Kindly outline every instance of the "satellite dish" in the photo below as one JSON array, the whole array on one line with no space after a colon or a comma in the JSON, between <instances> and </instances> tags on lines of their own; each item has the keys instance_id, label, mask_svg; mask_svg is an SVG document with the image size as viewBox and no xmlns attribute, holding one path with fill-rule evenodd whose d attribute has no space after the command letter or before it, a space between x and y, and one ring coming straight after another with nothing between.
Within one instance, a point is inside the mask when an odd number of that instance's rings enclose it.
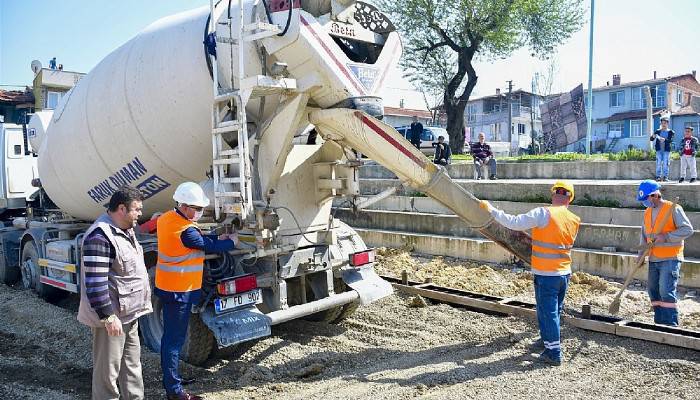
<instances>
[{"instance_id":1,"label":"satellite dish","mask_svg":"<svg viewBox=\"0 0 700 400\"><path fill-rule=\"evenodd\" d=\"M31 63L31 68L35 75L39 73L41 71L42 67L42 65L40 61L38 60L33 60Z\"/></svg>"}]
</instances>

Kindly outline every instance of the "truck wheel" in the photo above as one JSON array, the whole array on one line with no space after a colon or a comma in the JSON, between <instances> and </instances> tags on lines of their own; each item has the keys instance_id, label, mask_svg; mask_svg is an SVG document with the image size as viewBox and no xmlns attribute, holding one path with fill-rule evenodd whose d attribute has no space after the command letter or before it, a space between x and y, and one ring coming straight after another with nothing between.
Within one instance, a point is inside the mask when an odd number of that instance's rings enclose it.
<instances>
[{"instance_id":1,"label":"truck wheel","mask_svg":"<svg viewBox=\"0 0 700 400\"><path fill-rule=\"evenodd\" d=\"M335 307L309 315L303 318L310 321L318 322L335 323L339 318L343 312L345 305ZM310 284L306 284L307 292L307 298L309 301L316 300L316 296L312 290ZM339 290L343 291L345 290L341 289L345 284L341 280L336 278L334 281L334 287L337 294Z\"/></svg>"},{"instance_id":2,"label":"truck wheel","mask_svg":"<svg viewBox=\"0 0 700 400\"><path fill-rule=\"evenodd\" d=\"M360 303L357 301L352 303L346 304L342 306L342 310L336 319L331 322L336 324L341 322L352 316L359 307ZM335 281L336 291L338 293L347 291L352 290L341 278Z\"/></svg>"},{"instance_id":3,"label":"truck wheel","mask_svg":"<svg viewBox=\"0 0 700 400\"><path fill-rule=\"evenodd\" d=\"M212 353L216 345L214 337L208 327L201 319L200 314L191 314L185 343L183 347L181 356L182 360L191 364L199 366L203 364L209 357Z\"/></svg>"},{"instance_id":4,"label":"truck wheel","mask_svg":"<svg viewBox=\"0 0 700 400\"><path fill-rule=\"evenodd\" d=\"M22 250L21 262L24 267L26 275L27 274L31 273L31 277L27 277L25 280L25 286L29 285L32 287L39 297L51 303L55 302L65 297L68 292L41 283L39 279L40 275L40 267L37 262L39 258L35 243L33 241L29 241L24 246Z\"/></svg>"},{"instance_id":5,"label":"truck wheel","mask_svg":"<svg viewBox=\"0 0 700 400\"><path fill-rule=\"evenodd\" d=\"M214 349L215 341L212 333L203 322L198 314L191 314L186 338L181 353L181 360L194 365L201 365L207 360ZM161 300L155 293L154 288L155 272L155 268L150 268L149 271L150 282L152 290L152 302L153 312L144 316L139 319L139 328L143 342L149 349L156 353L160 354L161 348L161 341L164 330L162 314L163 310L163 305Z\"/></svg>"}]
</instances>

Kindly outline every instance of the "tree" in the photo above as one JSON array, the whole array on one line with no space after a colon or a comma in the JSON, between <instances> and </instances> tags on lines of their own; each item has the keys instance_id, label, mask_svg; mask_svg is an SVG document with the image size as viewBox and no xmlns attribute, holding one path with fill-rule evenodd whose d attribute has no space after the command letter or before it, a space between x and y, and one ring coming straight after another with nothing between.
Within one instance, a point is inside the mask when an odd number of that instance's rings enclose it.
<instances>
[{"instance_id":1,"label":"tree","mask_svg":"<svg viewBox=\"0 0 700 400\"><path fill-rule=\"evenodd\" d=\"M542 152L544 147L542 132L538 133L535 128L535 121L539 114L539 101L536 105L535 99L541 96L546 103L546 98L553 93L553 89L559 70L558 63L556 58L551 58L548 63L544 72L537 72L533 75L531 89L533 96L532 105L530 109L531 137L530 154L536 154Z\"/></svg>"},{"instance_id":2,"label":"tree","mask_svg":"<svg viewBox=\"0 0 700 400\"><path fill-rule=\"evenodd\" d=\"M584 11L581 0L377 0L384 11L391 15L394 24L401 31L405 48L401 64L407 72L407 77L427 91L440 90L443 95L442 105L447 115L447 125L452 151L458 154L463 153L464 141L464 113L467 102L477 82L478 77L473 65L476 57L489 59L506 57L519 48L528 47L533 56L545 57L580 28L583 22Z\"/></svg>"}]
</instances>

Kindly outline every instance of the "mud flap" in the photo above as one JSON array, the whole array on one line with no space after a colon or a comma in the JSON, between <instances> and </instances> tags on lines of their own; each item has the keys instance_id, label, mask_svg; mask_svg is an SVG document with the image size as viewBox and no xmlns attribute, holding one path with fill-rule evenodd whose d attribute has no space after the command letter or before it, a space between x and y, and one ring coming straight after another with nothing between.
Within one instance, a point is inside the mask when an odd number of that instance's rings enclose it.
<instances>
[{"instance_id":1,"label":"mud flap","mask_svg":"<svg viewBox=\"0 0 700 400\"><path fill-rule=\"evenodd\" d=\"M389 295L393 293L393 289L390 283L384 280L376 274L372 266L356 269L352 268L341 270L342 279L345 283L359 294L361 305L366 305Z\"/></svg>"},{"instance_id":2,"label":"mud flap","mask_svg":"<svg viewBox=\"0 0 700 400\"><path fill-rule=\"evenodd\" d=\"M271 335L271 330L269 320L256 307L252 307L228 312L221 314L215 314L213 307L209 306L201 313L201 317L204 322L212 332L216 339L220 348Z\"/></svg>"}]
</instances>

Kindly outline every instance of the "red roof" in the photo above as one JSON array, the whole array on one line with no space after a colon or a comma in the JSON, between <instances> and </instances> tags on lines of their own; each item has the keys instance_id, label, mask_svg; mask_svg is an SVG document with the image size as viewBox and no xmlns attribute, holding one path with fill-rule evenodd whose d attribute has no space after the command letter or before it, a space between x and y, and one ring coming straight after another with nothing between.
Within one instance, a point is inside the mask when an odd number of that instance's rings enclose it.
<instances>
[{"instance_id":1,"label":"red roof","mask_svg":"<svg viewBox=\"0 0 700 400\"><path fill-rule=\"evenodd\" d=\"M428 119L432 118L432 114L426 110L417 110L413 109L397 108L385 106L384 109L384 115L401 116L406 116L410 117L415 116L422 118L428 118Z\"/></svg>"},{"instance_id":2,"label":"red roof","mask_svg":"<svg viewBox=\"0 0 700 400\"><path fill-rule=\"evenodd\" d=\"M0 102L17 104L28 103L34 103L35 99L33 94L31 90L27 88L25 91L13 90L12 91L0 90Z\"/></svg>"}]
</instances>

